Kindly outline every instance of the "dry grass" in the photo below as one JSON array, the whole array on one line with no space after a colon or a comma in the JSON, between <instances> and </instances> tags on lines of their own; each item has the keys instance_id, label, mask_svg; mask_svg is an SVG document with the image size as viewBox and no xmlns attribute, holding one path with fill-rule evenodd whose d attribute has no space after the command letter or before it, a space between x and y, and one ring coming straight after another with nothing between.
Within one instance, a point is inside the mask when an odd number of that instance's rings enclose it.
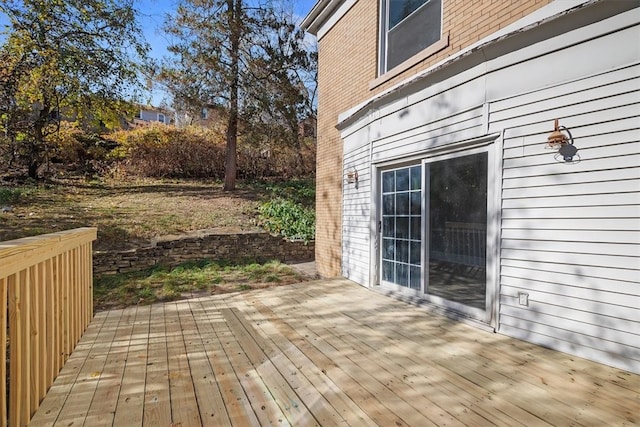
<instances>
[{"instance_id":1,"label":"dry grass","mask_svg":"<svg viewBox=\"0 0 640 427\"><path fill-rule=\"evenodd\" d=\"M259 198L263 195L260 190L240 184L238 190L233 192L223 192L220 182L146 179L85 181L70 179L49 184L25 188L18 202L12 206L11 212L0 213L0 241L86 226L98 226L98 239L93 248L100 250L121 250L143 245L155 237L208 228L228 228L242 230L255 228Z\"/></svg>"}]
</instances>

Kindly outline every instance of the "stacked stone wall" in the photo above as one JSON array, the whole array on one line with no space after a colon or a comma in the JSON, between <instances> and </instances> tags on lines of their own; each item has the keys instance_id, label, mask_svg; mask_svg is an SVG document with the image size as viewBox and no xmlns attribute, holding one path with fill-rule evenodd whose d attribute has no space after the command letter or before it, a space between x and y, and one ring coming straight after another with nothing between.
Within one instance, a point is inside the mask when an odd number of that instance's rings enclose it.
<instances>
[{"instance_id":1,"label":"stacked stone wall","mask_svg":"<svg viewBox=\"0 0 640 427\"><path fill-rule=\"evenodd\" d=\"M262 232L209 233L205 231L201 231L180 236L165 237L145 247L122 251L96 251L93 258L94 274L98 275L124 273L142 270L159 265L172 267L186 262L206 259L223 260L238 262L250 259L260 262L275 260L283 262L300 261L312 261L314 257L314 242L306 243L299 241L290 241Z\"/></svg>"}]
</instances>

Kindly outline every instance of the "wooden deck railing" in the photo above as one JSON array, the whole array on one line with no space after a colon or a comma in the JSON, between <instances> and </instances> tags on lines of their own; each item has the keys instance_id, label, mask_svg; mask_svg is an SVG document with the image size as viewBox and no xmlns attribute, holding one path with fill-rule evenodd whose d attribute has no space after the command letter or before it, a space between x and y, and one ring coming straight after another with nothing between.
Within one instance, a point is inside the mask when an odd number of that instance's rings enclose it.
<instances>
[{"instance_id":1,"label":"wooden deck railing","mask_svg":"<svg viewBox=\"0 0 640 427\"><path fill-rule=\"evenodd\" d=\"M436 228L432 230L433 237L436 243L430 251L430 257L438 261L442 261L476 267L484 267L486 262L486 224L482 223L473 223L451 222L447 221L444 228Z\"/></svg>"},{"instance_id":2,"label":"wooden deck railing","mask_svg":"<svg viewBox=\"0 0 640 427\"><path fill-rule=\"evenodd\" d=\"M26 426L93 317L92 241L96 239L96 228L80 228L72 230L4 242L0 242L0 326L0 334L3 344L0 349L0 376L4 381L0 386L0 423L1 427ZM9 374L7 383L7 361L9 357Z\"/></svg>"}]
</instances>

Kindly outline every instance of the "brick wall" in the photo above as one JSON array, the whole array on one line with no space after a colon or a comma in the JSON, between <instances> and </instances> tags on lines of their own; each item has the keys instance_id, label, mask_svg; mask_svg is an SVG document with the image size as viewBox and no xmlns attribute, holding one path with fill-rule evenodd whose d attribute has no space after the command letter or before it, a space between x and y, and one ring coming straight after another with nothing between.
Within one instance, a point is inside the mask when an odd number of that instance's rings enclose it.
<instances>
[{"instance_id":1,"label":"brick wall","mask_svg":"<svg viewBox=\"0 0 640 427\"><path fill-rule=\"evenodd\" d=\"M443 0L443 35L449 35L449 43L447 47L413 66L402 73L370 90L369 85L377 76L378 16L378 0L359 0L324 37L319 40L318 111L317 173L316 218L316 262L319 274L328 278L341 275L341 238L342 186L344 178L342 174L342 141L336 127L338 115L361 102L471 45L483 38L547 4L553 0Z\"/></svg>"},{"instance_id":2,"label":"brick wall","mask_svg":"<svg viewBox=\"0 0 640 427\"><path fill-rule=\"evenodd\" d=\"M263 232L211 233L202 231L171 238L163 238L151 246L118 252L112 251L106 252L96 251L93 258L94 270L95 275L122 273L141 270L158 265L168 266L172 267L185 262L205 259L239 261L251 259L261 262L271 260L278 260L282 262L295 261L312 261L314 257L314 243L292 242Z\"/></svg>"}]
</instances>

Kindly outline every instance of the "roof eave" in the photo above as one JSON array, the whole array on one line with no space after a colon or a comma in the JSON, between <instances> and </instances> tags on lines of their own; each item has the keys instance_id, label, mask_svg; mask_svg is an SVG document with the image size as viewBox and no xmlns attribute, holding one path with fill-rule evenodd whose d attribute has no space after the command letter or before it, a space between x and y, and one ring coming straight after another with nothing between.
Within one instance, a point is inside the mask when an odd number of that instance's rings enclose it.
<instances>
[{"instance_id":1,"label":"roof eave","mask_svg":"<svg viewBox=\"0 0 640 427\"><path fill-rule=\"evenodd\" d=\"M319 29L322 25L329 17L331 14L344 0L318 0L310 11L302 21L300 25L303 30L313 35L317 35Z\"/></svg>"}]
</instances>

